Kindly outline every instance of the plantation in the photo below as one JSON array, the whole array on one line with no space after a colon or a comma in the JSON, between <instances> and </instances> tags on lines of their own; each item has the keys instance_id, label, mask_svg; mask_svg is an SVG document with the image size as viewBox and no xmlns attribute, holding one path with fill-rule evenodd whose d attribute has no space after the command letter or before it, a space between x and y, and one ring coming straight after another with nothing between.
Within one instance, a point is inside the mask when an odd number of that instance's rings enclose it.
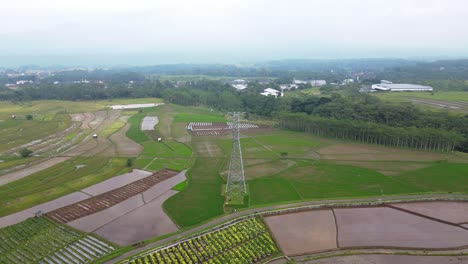
<instances>
[{"instance_id":1,"label":"plantation","mask_svg":"<svg viewBox=\"0 0 468 264\"><path fill-rule=\"evenodd\" d=\"M114 247L103 242L91 236L81 234L66 227L55 223L43 217L31 218L25 221L15 225L0 229L0 263L10 263L14 264L19 263L87 263L110 253L114 251Z\"/></svg>"},{"instance_id":2,"label":"plantation","mask_svg":"<svg viewBox=\"0 0 468 264\"><path fill-rule=\"evenodd\" d=\"M261 260L274 255L279 252L278 249L263 223L256 218L245 220L213 232L201 235L185 241L136 257L124 262L135 264L158 263L190 264L195 263L224 264L225 263L244 263L248 264L257 262Z\"/></svg>"}]
</instances>

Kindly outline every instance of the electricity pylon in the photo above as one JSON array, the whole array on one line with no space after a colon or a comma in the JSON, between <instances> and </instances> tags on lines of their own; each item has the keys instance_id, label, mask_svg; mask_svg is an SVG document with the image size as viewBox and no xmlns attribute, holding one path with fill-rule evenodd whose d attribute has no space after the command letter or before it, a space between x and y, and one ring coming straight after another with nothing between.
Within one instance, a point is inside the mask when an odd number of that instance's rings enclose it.
<instances>
[{"instance_id":1,"label":"electricity pylon","mask_svg":"<svg viewBox=\"0 0 468 264\"><path fill-rule=\"evenodd\" d=\"M237 112L232 113L232 150L230 160L229 171L227 183L226 188L226 203L242 204L244 197L246 194L246 186L245 182L244 171L241 148L240 142L239 131L239 121L241 113Z\"/></svg>"}]
</instances>

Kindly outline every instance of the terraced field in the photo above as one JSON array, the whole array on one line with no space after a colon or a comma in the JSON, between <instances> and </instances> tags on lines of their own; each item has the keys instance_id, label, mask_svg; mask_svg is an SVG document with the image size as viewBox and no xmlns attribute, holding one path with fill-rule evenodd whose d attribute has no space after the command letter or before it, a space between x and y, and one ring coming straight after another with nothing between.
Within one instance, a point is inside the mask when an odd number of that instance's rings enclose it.
<instances>
[{"instance_id":1,"label":"terraced field","mask_svg":"<svg viewBox=\"0 0 468 264\"><path fill-rule=\"evenodd\" d=\"M114 251L114 247L91 236L81 234L66 227L55 223L43 217L31 218L25 221L15 225L0 229L0 263L12 264L21 263L51 263L55 264L68 263L88 263L98 258Z\"/></svg>"},{"instance_id":2,"label":"terraced field","mask_svg":"<svg viewBox=\"0 0 468 264\"><path fill-rule=\"evenodd\" d=\"M203 234L187 240L165 247L157 249L123 262L132 264L147 263L178 263L182 264L189 263L207 263L211 264L236 263L252 263L257 262L278 253L278 249L262 221L256 218L248 219L210 233Z\"/></svg>"}]
</instances>

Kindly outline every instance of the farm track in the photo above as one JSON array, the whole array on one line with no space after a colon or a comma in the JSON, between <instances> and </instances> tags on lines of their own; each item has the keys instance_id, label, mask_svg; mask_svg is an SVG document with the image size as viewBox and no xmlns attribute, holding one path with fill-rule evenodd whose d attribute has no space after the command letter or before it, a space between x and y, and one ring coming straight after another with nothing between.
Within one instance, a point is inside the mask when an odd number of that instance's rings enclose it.
<instances>
[{"instance_id":1,"label":"farm track","mask_svg":"<svg viewBox=\"0 0 468 264\"><path fill-rule=\"evenodd\" d=\"M170 170L161 170L152 175L126 185L121 187L82 201L57 209L46 214L51 219L61 223L65 223L90 215L108 208L147 190L156 184L172 177L178 174L178 172Z\"/></svg>"},{"instance_id":2,"label":"farm track","mask_svg":"<svg viewBox=\"0 0 468 264\"><path fill-rule=\"evenodd\" d=\"M278 210L305 206L324 207L330 207L345 203L355 203L357 207L362 203L368 203L370 202L382 204L410 201L441 201L455 199L462 201L468 201L468 195L438 194L434 194L430 195L405 195L385 197L362 198L339 200L328 200L304 202L297 203L276 205L259 208L254 208L236 212L236 213L225 215L190 229L152 243L126 253L104 263L107 264L116 263L141 252L179 240L190 235L235 219L258 213L274 210Z\"/></svg>"},{"instance_id":3,"label":"farm track","mask_svg":"<svg viewBox=\"0 0 468 264\"><path fill-rule=\"evenodd\" d=\"M49 159L28 167L2 176L0 176L0 186L21 179L39 171L43 170L60 163L70 159L70 157L56 157Z\"/></svg>"}]
</instances>

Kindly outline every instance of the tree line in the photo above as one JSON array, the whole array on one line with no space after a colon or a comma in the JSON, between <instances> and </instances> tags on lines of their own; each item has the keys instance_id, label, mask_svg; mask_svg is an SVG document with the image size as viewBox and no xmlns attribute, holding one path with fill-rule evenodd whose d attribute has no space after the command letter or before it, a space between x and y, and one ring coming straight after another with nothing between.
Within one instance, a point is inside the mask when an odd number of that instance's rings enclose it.
<instances>
[{"instance_id":1,"label":"tree line","mask_svg":"<svg viewBox=\"0 0 468 264\"><path fill-rule=\"evenodd\" d=\"M313 133L399 147L409 147L439 150L455 149L468 152L468 115L455 115L448 112L422 110L410 103L395 103L383 101L374 96L366 94L355 94L344 96L335 93L325 96L318 96L304 95L280 97L263 96L259 94L265 88L274 84L264 84L257 82L250 83L248 90L238 91L222 81L202 79L195 81L187 81L182 83L154 80L145 80L131 85L127 83L110 83L106 84L90 83L75 84L71 83L50 84L46 83L27 85L18 90L0 89L0 100L9 100L13 101L46 99L69 100L110 100L114 98L130 98L153 97L164 98L165 102L189 106L205 106L217 109L221 111L241 111L260 116L272 118L279 118L283 127L296 130L306 130ZM302 119L295 117L297 123L303 122L302 126L285 122L283 114L300 114ZM319 126L319 130L313 130L310 126ZM363 128L358 129L357 124Z\"/></svg>"},{"instance_id":2,"label":"tree line","mask_svg":"<svg viewBox=\"0 0 468 264\"><path fill-rule=\"evenodd\" d=\"M282 113L278 115L279 126L283 128L298 131L311 133L318 136L334 137L341 139L348 139L364 143L377 144L400 148L410 148L448 152L454 150L456 146L462 142L465 138L459 133L442 129L407 127L394 127L376 123L345 120L341 120L310 115L303 113Z\"/></svg>"}]
</instances>

